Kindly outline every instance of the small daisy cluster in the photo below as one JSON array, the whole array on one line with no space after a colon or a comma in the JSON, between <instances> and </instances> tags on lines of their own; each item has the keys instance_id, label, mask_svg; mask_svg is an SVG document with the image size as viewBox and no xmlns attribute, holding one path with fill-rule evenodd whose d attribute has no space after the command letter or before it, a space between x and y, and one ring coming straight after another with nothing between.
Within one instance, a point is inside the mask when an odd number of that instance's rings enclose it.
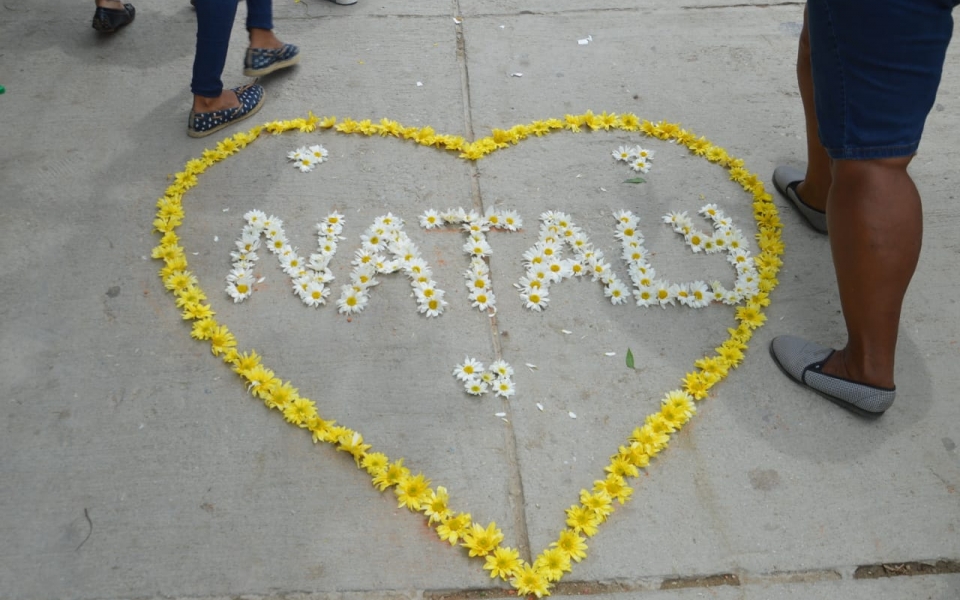
<instances>
[{"instance_id":1,"label":"small daisy cluster","mask_svg":"<svg viewBox=\"0 0 960 600\"><path fill-rule=\"evenodd\" d=\"M645 149L638 145L636 146L621 146L612 152L613 159L627 163L635 171L643 173L649 172L654 154L654 150Z\"/></svg>"},{"instance_id":2,"label":"small daisy cluster","mask_svg":"<svg viewBox=\"0 0 960 600\"><path fill-rule=\"evenodd\" d=\"M225 291L238 303L252 295L254 281L253 267L258 259L256 252L261 246L261 236L267 237L267 249L277 256L283 270L293 281L293 290L306 305L315 307L324 304L329 293L326 284L334 278L328 267L328 263L336 251L336 246L342 226L343 216L335 212L317 225L318 230L319 252L311 255L309 261L304 261L288 241L284 231L282 220L272 215L268 216L260 210L252 210L245 214L246 225L242 229L240 239L236 241L236 250L232 251L233 266L227 277L228 286Z\"/></svg>"},{"instance_id":3,"label":"small daisy cluster","mask_svg":"<svg viewBox=\"0 0 960 600\"><path fill-rule=\"evenodd\" d=\"M435 210L428 210L419 218L422 228L432 229L447 225L458 225L469 235L462 248L471 258L470 265L464 272L469 299L473 307L481 311L495 308L496 299L491 286L490 272L487 259L493 251L486 239L486 233L492 229L516 231L522 227L522 220L515 211L491 209L482 216L475 210L466 211L462 207L439 212Z\"/></svg>"},{"instance_id":4,"label":"small daisy cluster","mask_svg":"<svg viewBox=\"0 0 960 600\"><path fill-rule=\"evenodd\" d=\"M655 280L652 286L637 286L637 304L649 306L655 304L665 307L677 301L682 305L698 308L705 306L713 301L734 305L759 293L760 280L754 257L749 252L747 238L715 204L706 204L698 213L714 222L714 234L710 235L694 229L692 221L685 212L672 212L662 218L664 222L671 225L676 232L684 236L685 242L694 253L704 252L708 254L727 252L727 261L736 268L737 276L733 289L727 289L718 281L711 282L709 291L702 281L677 285Z\"/></svg>"},{"instance_id":5,"label":"small daisy cluster","mask_svg":"<svg viewBox=\"0 0 960 600\"><path fill-rule=\"evenodd\" d=\"M432 271L416 246L403 230L403 220L389 213L376 219L361 237L361 248L356 251L352 262L354 268L351 274L351 284L342 286L340 298L337 303L339 312L344 314L359 313L367 304L369 298L368 290L379 283L376 274L389 274L401 270L409 277L419 312L429 317L440 316L448 304L444 299L445 292L438 287L432 277ZM388 259L385 253L392 255L393 259Z\"/></svg>"},{"instance_id":6,"label":"small daisy cluster","mask_svg":"<svg viewBox=\"0 0 960 600\"><path fill-rule=\"evenodd\" d=\"M594 281L603 282L605 295L614 304L620 304L630 296L629 288L619 280L609 263L605 261L603 252L594 248L585 232L574 224L565 212L549 211L540 215L541 223L538 242L522 255L526 273L515 286L519 289L522 301L528 309L542 311L549 301L549 286L570 277L580 277L590 273ZM573 259L563 259L561 250L565 244L576 254Z\"/></svg>"},{"instance_id":7,"label":"small daisy cluster","mask_svg":"<svg viewBox=\"0 0 960 600\"><path fill-rule=\"evenodd\" d=\"M465 357L464 363L457 365L453 372L454 376L463 382L465 390L472 395L482 395L491 390L498 396L508 398L515 394L515 386L512 380L513 368L503 360L495 360L486 370L480 362L473 358Z\"/></svg>"},{"instance_id":8,"label":"small daisy cluster","mask_svg":"<svg viewBox=\"0 0 960 600\"><path fill-rule=\"evenodd\" d=\"M308 147L304 146L288 153L287 158L293 162L294 167L299 168L301 172L309 172L315 169L317 165L327 160L328 152L322 145L313 145Z\"/></svg>"}]
</instances>

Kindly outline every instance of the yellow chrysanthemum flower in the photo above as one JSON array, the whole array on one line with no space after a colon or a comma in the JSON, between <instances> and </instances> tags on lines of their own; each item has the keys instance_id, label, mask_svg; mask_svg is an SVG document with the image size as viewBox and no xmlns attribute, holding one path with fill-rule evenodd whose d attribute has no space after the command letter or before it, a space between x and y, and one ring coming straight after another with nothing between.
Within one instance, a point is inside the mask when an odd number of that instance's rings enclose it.
<instances>
[{"instance_id":1,"label":"yellow chrysanthemum flower","mask_svg":"<svg viewBox=\"0 0 960 600\"><path fill-rule=\"evenodd\" d=\"M611 457L611 462L603 469L609 473L625 478L628 477L635 477L639 476L639 469L620 454L618 454Z\"/></svg>"},{"instance_id":2,"label":"yellow chrysanthemum flower","mask_svg":"<svg viewBox=\"0 0 960 600\"><path fill-rule=\"evenodd\" d=\"M287 422L302 428L307 428L307 424L311 418L318 416L314 402L304 398L298 397L288 404L283 410L284 417Z\"/></svg>"},{"instance_id":3,"label":"yellow chrysanthemum flower","mask_svg":"<svg viewBox=\"0 0 960 600\"><path fill-rule=\"evenodd\" d=\"M430 490L428 496L422 506L422 510L427 517L429 523L439 523L444 521L451 516L452 512L448 505L449 497L446 487L439 486L434 490Z\"/></svg>"},{"instance_id":4,"label":"yellow chrysanthemum flower","mask_svg":"<svg viewBox=\"0 0 960 600\"><path fill-rule=\"evenodd\" d=\"M611 498L617 500L622 506L632 496L633 490L627 483L624 477L616 474L610 474L606 479L594 481L594 492L604 492Z\"/></svg>"},{"instance_id":5,"label":"yellow chrysanthemum flower","mask_svg":"<svg viewBox=\"0 0 960 600\"><path fill-rule=\"evenodd\" d=\"M565 572L570 572L572 569L569 555L558 548L552 548L544 551L541 555L537 557L534 563L533 568L542 574L545 579L550 582L556 582L563 578Z\"/></svg>"},{"instance_id":6,"label":"yellow chrysanthemum flower","mask_svg":"<svg viewBox=\"0 0 960 600\"><path fill-rule=\"evenodd\" d=\"M218 324L216 320L212 318L207 318L196 321L193 325L191 332L191 337L198 340L208 340L218 328Z\"/></svg>"},{"instance_id":7,"label":"yellow chrysanthemum flower","mask_svg":"<svg viewBox=\"0 0 960 600\"><path fill-rule=\"evenodd\" d=\"M224 326L220 326L212 331L209 339L211 347L211 351L214 356L218 356L226 352L232 348L236 347L237 342L233 334Z\"/></svg>"},{"instance_id":8,"label":"yellow chrysanthemum flower","mask_svg":"<svg viewBox=\"0 0 960 600\"><path fill-rule=\"evenodd\" d=\"M474 523L464 532L462 546L468 549L470 556L485 556L494 550L503 539L503 534L496 526L495 522L492 522L485 528L481 525Z\"/></svg>"},{"instance_id":9,"label":"yellow chrysanthemum flower","mask_svg":"<svg viewBox=\"0 0 960 600\"><path fill-rule=\"evenodd\" d=\"M327 421L317 416L307 421L307 428L311 433L313 443L332 443L337 440L334 434L336 420ZM383 460L383 468L386 469L386 458L384 455ZM370 455L365 455L365 459Z\"/></svg>"},{"instance_id":10,"label":"yellow chrysanthemum flower","mask_svg":"<svg viewBox=\"0 0 960 600\"><path fill-rule=\"evenodd\" d=\"M470 513L460 513L443 521L437 528L437 533L441 540L447 541L452 545L456 545L472 523L472 519Z\"/></svg>"},{"instance_id":11,"label":"yellow chrysanthemum flower","mask_svg":"<svg viewBox=\"0 0 960 600\"><path fill-rule=\"evenodd\" d=\"M429 497L430 487L430 481L424 478L423 474L420 473L415 476L409 476L401 478L394 490L398 500L398 507L406 507L413 511L419 511L423 503L427 501Z\"/></svg>"},{"instance_id":12,"label":"yellow chrysanthemum flower","mask_svg":"<svg viewBox=\"0 0 960 600\"><path fill-rule=\"evenodd\" d=\"M361 434L352 430L348 430L337 436L337 451L341 451L346 452L352 455L358 468L360 467L361 461L367 450L371 448L371 445L365 443ZM409 475L408 469L405 475ZM402 478L405 474L400 474Z\"/></svg>"},{"instance_id":13,"label":"yellow chrysanthemum flower","mask_svg":"<svg viewBox=\"0 0 960 600\"><path fill-rule=\"evenodd\" d=\"M566 524L576 532L581 533L587 537L591 537L597 533L598 527L601 521L600 517L592 510L586 507L579 505L573 505L566 510L567 517Z\"/></svg>"},{"instance_id":14,"label":"yellow chrysanthemum flower","mask_svg":"<svg viewBox=\"0 0 960 600\"><path fill-rule=\"evenodd\" d=\"M290 382L284 382L275 378L263 398L264 402L269 409L276 409L283 412L299 397L297 388L294 388Z\"/></svg>"},{"instance_id":15,"label":"yellow chrysanthemum flower","mask_svg":"<svg viewBox=\"0 0 960 600\"><path fill-rule=\"evenodd\" d=\"M233 371L244 377L244 373L249 371L261 363L261 358L255 351L251 351L248 353L243 353L239 355L238 360L234 367Z\"/></svg>"},{"instance_id":16,"label":"yellow chrysanthemum flower","mask_svg":"<svg viewBox=\"0 0 960 600\"><path fill-rule=\"evenodd\" d=\"M683 389L696 400L700 400L704 398L708 395L709 387L707 381L700 372L694 371L686 374L683 380Z\"/></svg>"},{"instance_id":17,"label":"yellow chrysanthemum flower","mask_svg":"<svg viewBox=\"0 0 960 600\"><path fill-rule=\"evenodd\" d=\"M336 125L336 116L329 116L321 119L319 122L318 126L323 129L330 129Z\"/></svg>"},{"instance_id":18,"label":"yellow chrysanthemum flower","mask_svg":"<svg viewBox=\"0 0 960 600\"><path fill-rule=\"evenodd\" d=\"M677 429L687 423L696 411L693 396L684 391L678 390L674 390L669 392L663 402L660 414Z\"/></svg>"},{"instance_id":19,"label":"yellow chrysanthemum flower","mask_svg":"<svg viewBox=\"0 0 960 600\"><path fill-rule=\"evenodd\" d=\"M556 542L551 543L551 547L559 548L572 560L579 562L586 556L587 545L584 538L576 531L569 529L564 529L560 534Z\"/></svg>"},{"instance_id":20,"label":"yellow chrysanthemum flower","mask_svg":"<svg viewBox=\"0 0 960 600\"><path fill-rule=\"evenodd\" d=\"M640 129L640 119L635 114L629 113L620 115L620 128L627 131L636 131Z\"/></svg>"},{"instance_id":21,"label":"yellow chrysanthemum flower","mask_svg":"<svg viewBox=\"0 0 960 600\"><path fill-rule=\"evenodd\" d=\"M361 467L370 475L375 476L384 472L387 468L389 460L385 454L378 452L365 454L361 462Z\"/></svg>"},{"instance_id":22,"label":"yellow chrysanthemum flower","mask_svg":"<svg viewBox=\"0 0 960 600\"><path fill-rule=\"evenodd\" d=\"M601 523L605 521L613 511L612 498L604 491L596 491L592 493L585 489L580 491L580 501L583 506L593 511L598 517Z\"/></svg>"},{"instance_id":23,"label":"yellow chrysanthemum flower","mask_svg":"<svg viewBox=\"0 0 960 600\"><path fill-rule=\"evenodd\" d=\"M549 584L545 577L538 571L529 565L523 565L511 581L511 584L517 589L518 595L535 595L539 598L549 595Z\"/></svg>"},{"instance_id":24,"label":"yellow chrysanthemum flower","mask_svg":"<svg viewBox=\"0 0 960 600\"><path fill-rule=\"evenodd\" d=\"M266 399L270 393L271 388L280 382L272 370L258 363L250 369L240 373L248 382L248 389L260 399Z\"/></svg>"},{"instance_id":25,"label":"yellow chrysanthemum flower","mask_svg":"<svg viewBox=\"0 0 960 600\"><path fill-rule=\"evenodd\" d=\"M641 444L632 441L628 446L620 446L618 450L618 456L622 457L627 462L639 468L643 468L648 466L651 456Z\"/></svg>"},{"instance_id":26,"label":"yellow chrysanthemum flower","mask_svg":"<svg viewBox=\"0 0 960 600\"><path fill-rule=\"evenodd\" d=\"M490 578L500 578L506 580L512 577L518 572L522 565L518 550L507 547L497 547L492 554L488 554L485 559L484 569L490 571Z\"/></svg>"},{"instance_id":27,"label":"yellow chrysanthemum flower","mask_svg":"<svg viewBox=\"0 0 960 600\"><path fill-rule=\"evenodd\" d=\"M215 313L208 304L197 303L185 305L182 317L185 320L194 320L206 318L213 316Z\"/></svg>"},{"instance_id":28,"label":"yellow chrysanthemum flower","mask_svg":"<svg viewBox=\"0 0 960 600\"><path fill-rule=\"evenodd\" d=\"M391 464L381 473L374 477L372 482L374 486L383 491L392 486L397 484L403 477L408 477L410 474L410 470L403 466L403 459L401 458Z\"/></svg>"}]
</instances>

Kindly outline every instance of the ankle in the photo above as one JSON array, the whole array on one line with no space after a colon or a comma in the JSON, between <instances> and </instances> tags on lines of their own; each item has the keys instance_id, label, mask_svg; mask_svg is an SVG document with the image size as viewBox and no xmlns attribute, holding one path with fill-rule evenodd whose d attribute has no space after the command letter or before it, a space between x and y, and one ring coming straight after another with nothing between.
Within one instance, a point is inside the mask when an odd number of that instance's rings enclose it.
<instances>
[{"instance_id":1,"label":"ankle","mask_svg":"<svg viewBox=\"0 0 960 600\"><path fill-rule=\"evenodd\" d=\"M881 388L893 389L895 385L892 372L892 367L888 369L880 369L874 368L865 360L855 360L846 349L834 352L824 364L822 369L823 373L858 383Z\"/></svg>"},{"instance_id":2,"label":"ankle","mask_svg":"<svg viewBox=\"0 0 960 600\"><path fill-rule=\"evenodd\" d=\"M827 194L829 187L823 189L819 186L810 180L806 179L797 185L796 190L797 195L801 198L802 202L811 208L826 213Z\"/></svg>"},{"instance_id":3,"label":"ankle","mask_svg":"<svg viewBox=\"0 0 960 600\"><path fill-rule=\"evenodd\" d=\"M282 42L277 38L272 30L257 28L251 28L249 31L249 43L251 48L271 49L275 48L279 48L283 46Z\"/></svg>"}]
</instances>

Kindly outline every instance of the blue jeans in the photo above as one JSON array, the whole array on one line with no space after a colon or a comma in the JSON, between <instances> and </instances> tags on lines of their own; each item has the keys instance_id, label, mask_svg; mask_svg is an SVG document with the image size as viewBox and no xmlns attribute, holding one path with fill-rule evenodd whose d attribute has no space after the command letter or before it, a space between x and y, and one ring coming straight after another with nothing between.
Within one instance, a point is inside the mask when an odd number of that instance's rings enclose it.
<instances>
[{"instance_id":1,"label":"blue jeans","mask_svg":"<svg viewBox=\"0 0 960 600\"><path fill-rule=\"evenodd\" d=\"M945 54L953 29L952 10L960 0L807 0L815 102L821 142L830 157L836 159L869 159L909 156L917 151L926 118L933 105L941 77Z\"/></svg>"},{"instance_id":2,"label":"blue jeans","mask_svg":"<svg viewBox=\"0 0 960 600\"><path fill-rule=\"evenodd\" d=\"M195 0L197 24L197 44L191 86L192 93L201 96L214 98L219 96L223 89L221 77L225 64L232 30L239 0ZM273 29L272 16L272 0L247 0L247 28Z\"/></svg>"}]
</instances>

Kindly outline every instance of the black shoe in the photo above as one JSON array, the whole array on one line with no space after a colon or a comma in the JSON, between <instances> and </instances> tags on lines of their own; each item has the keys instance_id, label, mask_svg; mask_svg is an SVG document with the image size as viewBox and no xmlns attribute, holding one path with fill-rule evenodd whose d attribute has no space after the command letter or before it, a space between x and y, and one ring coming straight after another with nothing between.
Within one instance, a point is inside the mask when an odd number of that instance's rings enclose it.
<instances>
[{"instance_id":1,"label":"black shoe","mask_svg":"<svg viewBox=\"0 0 960 600\"><path fill-rule=\"evenodd\" d=\"M124 4L124 10L97 7L93 18L92 27L96 30L102 33L111 33L122 27L132 23L135 17L135 7L131 4Z\"/></svg>"}]
</instances>

